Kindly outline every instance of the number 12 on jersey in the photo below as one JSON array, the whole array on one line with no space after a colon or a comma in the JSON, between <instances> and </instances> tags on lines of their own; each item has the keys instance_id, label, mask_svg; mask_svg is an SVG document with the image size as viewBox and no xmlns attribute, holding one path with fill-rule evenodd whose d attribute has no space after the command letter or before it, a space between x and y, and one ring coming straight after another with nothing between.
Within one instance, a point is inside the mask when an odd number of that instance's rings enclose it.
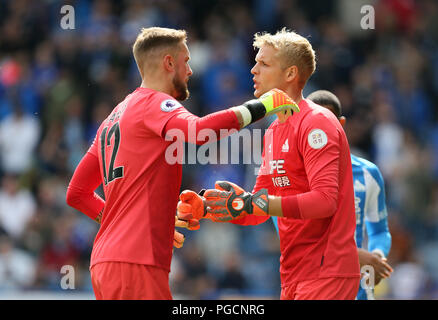
<instances>
[{"instance_id":1,"label":"number 12 on jersey","mask_svg":"<svg viewBox=\"0 0 438 320\"><path fill-rule=\"evenodd\" d=\"M108 127L105 127L102 131L100 138L101 150L103 170L104 180L104 184L107 185L116 179L123 177L124 166L120 166L114 169L114 163L119 149L120 141L120 129L119 122L116 122L108 131ZM111 146L111 139L114 134L114 144L108 169L107 171L105 152L107 147Z\"/></svg>"}]
</instances>

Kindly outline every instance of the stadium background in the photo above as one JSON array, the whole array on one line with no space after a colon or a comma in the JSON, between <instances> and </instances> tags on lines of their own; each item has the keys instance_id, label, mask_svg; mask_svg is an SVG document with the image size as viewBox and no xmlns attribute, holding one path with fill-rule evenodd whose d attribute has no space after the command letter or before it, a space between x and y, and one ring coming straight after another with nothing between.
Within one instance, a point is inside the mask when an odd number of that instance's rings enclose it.
<instances>
[{"instance_id":1,"label":"stadium background","mask_svg":"<svg viewBox=\"0 0 438 320\"><path fill-rule=\"evenodd\" d=\"M108 1L52 1L0 0L0 160L1 165L0 214L0 299L56 299L93 298L88 269L91 248L98 226L84 215L65 205L65 190L75 167L93 139L98 126L112 108L141 82L131 53L131 45L141 27L162 26L187 29L194 73L189 84L191 98L183 104L193 113L202 115L239 103L252 97L251 69L256 54L251 45L254 32L265 31L274 32L285 26L309 38L317 54L317 70L308 83L305 95L316 89L330 89L339 96L348 120L346 129L352 150L379 164L385 179L390 231L393 239L389 261L396 271L376 288L378 299L438 299L438 19L438 2L434 0L338 0L316 1L301 0L191 1ZM237 297L278 299L280 290L278 270L279 244L271 222L255 227L215 224L204 221L198 232L182 231L187 237L184 247L175 251L170 279L174 298L209 299ZM198 165L184 165L183 188L198 189L202 186L212 187L215 179L229 179L251 190L255 178L252 165ZM360 8L366 4L373 5L377 17L374 31L360 29ZM60 7L70 3L75 9L75 30L62 30ZM62 290L60 285L62 265L72 265L75 269L75 290ZM270 120L257 124L257 128L266 128Z\"/></svg>"}]
</instances>

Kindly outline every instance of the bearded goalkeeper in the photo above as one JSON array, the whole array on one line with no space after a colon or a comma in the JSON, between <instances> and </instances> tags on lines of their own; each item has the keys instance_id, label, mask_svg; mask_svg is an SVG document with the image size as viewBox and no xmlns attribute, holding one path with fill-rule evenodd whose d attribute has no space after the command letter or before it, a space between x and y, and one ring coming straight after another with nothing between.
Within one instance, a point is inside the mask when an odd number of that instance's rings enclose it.
<instances>
[{"instance_id":1,"label":"bearded goalkeeper","mask_svg":"<svg viewBox=\"0 0 438 320\"><path fill-rule=\"evenodd\" d=\"M199 118L188 111L178 102L189 98L187 84L192 72L189 65L190 53L186 43L186 31L163 28L148 28L141 31L133 46L133 52L142 80L141 85L116 106L100 126L93 143L77 167L69 184L66 197L69 205L101 223L93 247L90 264L91 279L96 299L172 299L168 281L174 237L175 215L181 183L182 167L180 163L170 163L166 155L170 145L175 142L170 132L179 132L183 138L177 142L206 143L197 136L202 129L212 129L218 138L220 129L240 129L270 114L290 109L299 111L298 106L283 92L274 89L259 99L248 101L238 106ZM102 183L105 200L98 196L94 191Z\"/></svg>"}]
</instances>

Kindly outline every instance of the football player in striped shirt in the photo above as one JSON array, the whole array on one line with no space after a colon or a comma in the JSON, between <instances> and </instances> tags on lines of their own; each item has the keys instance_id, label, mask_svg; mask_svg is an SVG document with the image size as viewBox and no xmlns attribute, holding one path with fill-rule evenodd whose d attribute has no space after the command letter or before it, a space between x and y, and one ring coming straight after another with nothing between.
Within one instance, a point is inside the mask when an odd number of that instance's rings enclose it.
<instances>
[{"instance_id":1,"label":"football player in striped shirt","mask_svg":"<svg viewBox=\"0 0 438 320\"><path fill-rule=\"evenodd\" d=\"M361 267L365 265L369 265L373 267L375 272L375 284L377 285L383 278L388 278L393 270L387 262L387 258L391 245L391 235L388 228L384 181L381 173L378 167L373 163L361 157L351 154L353 174L355 201L356 225L355 237L358 248L359 259ZM342 108L339 99L331 92L324 90L319 90L310 94L307 98L320 105L332 111L339 119L342 125L345 125L346 120L342 113ZM361 285L357 297L358 300L374 300L374 295L372 285ZM367 237L367 248L364 248L366 239ZM274 223L277 227L276 220L274 217Z\"/></svg>"}]
</instances>

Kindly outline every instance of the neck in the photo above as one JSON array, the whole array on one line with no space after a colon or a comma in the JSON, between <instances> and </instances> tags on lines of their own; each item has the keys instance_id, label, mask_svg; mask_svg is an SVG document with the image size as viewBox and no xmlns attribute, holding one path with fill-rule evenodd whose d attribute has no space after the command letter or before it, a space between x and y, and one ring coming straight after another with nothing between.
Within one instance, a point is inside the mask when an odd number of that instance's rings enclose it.
<instances>
[{"instance_id":1,"label":"neck","mask_svg":"<svg viewBox=\"0 0 438 320\"><path fill-rule=\"evenodd\" d=\"M171 85L172 82L165 78L165 77L162 73L161 75L155 74L150 74L150 75L143 77L142 80L140 87L150 89L172 95L172 89L173 89Z\"/></svg>"},{"instance_id":2,"label":"neck","mask_svg":"<svg viewBox=\"0 0 438 320\"><path fill-rule=\"evenodd\" d=\"M291 99L295 101L295 103L299 104L301 100L303 100L302 90L294 90L291 88L287 90L284 90L289 96ZM284 123L291 115L292 117L292 111L290 110L286 110L285 112L277 113L277 118L278 116L279 123Z\"/></svg>"},{"instance_id":3,"label":"neck","mask_svg":"<svg viewBox=\"0 0 438 320\"><path fill-rule=\"evenodd\" d=\"M163 84L159 83L153 83L147 82L143 80L140 86L140 87L145 88L151 89L156 91L165 93L171 95L171 89L167 86Z\"/></svg>"}]
</instances>

